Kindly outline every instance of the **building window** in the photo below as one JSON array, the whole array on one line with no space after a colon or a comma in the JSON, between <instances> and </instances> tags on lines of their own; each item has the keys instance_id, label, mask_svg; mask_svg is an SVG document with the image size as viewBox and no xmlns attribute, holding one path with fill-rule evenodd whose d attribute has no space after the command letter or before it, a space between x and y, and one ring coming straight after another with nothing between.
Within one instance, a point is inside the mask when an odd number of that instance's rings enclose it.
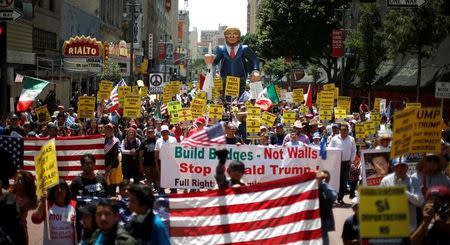
<instances>
[{"instance_id":1,"label":"building window","mask_svg":"<svg viewBox=\"0 0 450 245\"><path fill-rule=\"evenodd\" d=\"M49 49L53 50L57 49L57 37L56 33L52 32L50 32L36 28L34 28L33 31L33 49Z\"/></svg>"}]
</instances>

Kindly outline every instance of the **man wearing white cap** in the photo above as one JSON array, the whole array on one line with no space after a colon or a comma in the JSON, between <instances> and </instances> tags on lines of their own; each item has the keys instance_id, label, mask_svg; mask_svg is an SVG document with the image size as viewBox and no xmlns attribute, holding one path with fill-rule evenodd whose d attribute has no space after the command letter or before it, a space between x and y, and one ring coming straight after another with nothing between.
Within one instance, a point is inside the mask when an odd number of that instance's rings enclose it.
<instances>
[{"instance_id":1,"label":"man wearing white cap","mask_svg":"<svg viewBox=\"0 0 450 245\"><path fill-rule=\"evenodd\" d=\"M162 125L161 128L161 137L157 139L156 143L155 144L155 151L156 169L158 181L154 181L157 183L158 187L160 187L160 179L161 175L160 170L161 169L160 152L162 145L169 143L175 143L177 142L175 137L169 135L170 133L169 127L166 125ZM159 191L161 192L161 188Z\"/></svg>"},{"instance_id":2,"label":"man wearing white cap","mask_svg":"<svg viewBox=\"0 0 450 245\"><path fill-rule=\"evenodd\" d=\"M380 186L400 186L402 185L406 187L406 192L408 200L409 215L410 221L410 231L412 232L416 229L417 223L416 211L416 207L423 207L424 199L420 189L417 188L418 184L414 182L417 180L411 178L407 175L408 167L401 157L397 157L392 160L392 164L394 167L394 172L385 176L381 181Z\"/></svg>"}]
</instances>

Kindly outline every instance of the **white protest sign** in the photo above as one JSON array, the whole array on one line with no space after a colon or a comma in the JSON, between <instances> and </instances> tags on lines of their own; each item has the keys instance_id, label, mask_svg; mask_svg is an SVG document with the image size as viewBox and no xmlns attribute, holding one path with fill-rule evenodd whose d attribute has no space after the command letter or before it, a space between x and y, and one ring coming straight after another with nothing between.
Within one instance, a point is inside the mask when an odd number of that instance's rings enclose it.
<instances>
[{"instance_id":1,"label":"white protest sign","mask_svg":"<svg viewBox=\"0 0 450 245\"><path fill-rule=\"evenodd\" d=\"M258 98L258 96L262 91L263 89L262 82L260 81L256 82L253 82L249 84L250 86L250 91L252 95L252 98Z\"/></svg>"},{"instance_id":2,"label":"white protest sign","mask_svg":"<svg viewBox=\"0 0 450 245\"><path fill-rule=\"evenodd\" d=\"M327 148L327 159L323 160L319 155L319 149L308 147L265 147L250 145L226 145L228 152L227 165L233 160L237 160L243 162L246 168L243 181L249 184L253 184L302 174L310 171L327 170L331 173L330 185L336 190L339 190L340 163L341 151L335 148ZM180 144L164 144L160 152L161 161L165 164L161 164L161 186L165 188L210 189L214 188L216 184L214 176L218 160L215 154L217 148L209 147L184 147Z\"/></svg>"}]
</instances>

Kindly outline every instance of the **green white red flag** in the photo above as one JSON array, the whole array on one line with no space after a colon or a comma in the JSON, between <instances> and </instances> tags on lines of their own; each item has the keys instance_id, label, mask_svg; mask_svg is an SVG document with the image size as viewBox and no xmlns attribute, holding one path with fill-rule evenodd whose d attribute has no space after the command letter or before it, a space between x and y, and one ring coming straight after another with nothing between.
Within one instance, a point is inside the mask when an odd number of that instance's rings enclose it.
<instances>
[{"instance_id":1,"label":"green white red flag","mask_svg":"<svg viewBox=\"0 0 450 245\"><path fill-rule=\"evenodd\" d=\"M49 82L44 80L32 77L25 76L23 79L23 87L18 103L16 107L16 110L20 112L25 111L29 108L36 98L43 90L49 83Z\"/></svg>"}]
</instances>

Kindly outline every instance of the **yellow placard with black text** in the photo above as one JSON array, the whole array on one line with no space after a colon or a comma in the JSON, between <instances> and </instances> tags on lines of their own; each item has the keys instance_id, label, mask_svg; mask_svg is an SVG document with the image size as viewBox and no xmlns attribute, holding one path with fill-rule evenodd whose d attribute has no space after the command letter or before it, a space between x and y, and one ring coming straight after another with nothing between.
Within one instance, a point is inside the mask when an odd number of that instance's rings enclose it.
<instances>
[{"instance_id":1,"label":"yellow placard with black text","mask_svg":"<svg viewBox=\"0 0 450 245\"><path fill-rule=\"evenodd\" d=\"M302 88L297 88L299 89L293 89L292 98L293 98L293 102L296 103L303 103L304 101L304 93Z\"/></svg>"},{"instance_id":2,"label":"yellow placard with black text","mask_svg":"<svg viewBox=\"0 0 450 245\"><path fill-rule=\"evenodd\" d=\"M208 107L208 118L213 119L215 119L222 120L223 116L223 107L222 105L218 105L210 104Z\"/></svg>"},{"instance_id":3,"label":"yellow placard with black text","mask_svg":"<svg viewBox=\"0 0 450 245\"><path fill-rule=\"evenodd\" d=\"M191 121L192 120L192 116L191 109L187 108L180 108L182 109L178 110L178 117L181 122Z\"/></svg>"},{"instance_id":4,"label":"yellow placard with black text","mask_svg":"<svg viewBox=\"0 0 450 245\"><path fill-rule=\"evenodd\" d=\"M43 119L46 121L44 122L49 122L51 121L51 117L48 111L47 105L43 105L35 108L35 113L39 120L40 120L41 114L45 115L43 117Z\"/></svg>"},{"instance_id":5,"label":"yellow placard with black text","mask_svg":"<svg viewBox=\"0 0 450 245\"><path fill-rule=\"evenodd\" d=\"M124 108L123 116L126 117L133 118L137 118L141 117L141 96L137 94L132 94L130 93L129 95L128 93L124 99L124 103L123 110Z\"/></svg>"},{"instance_id":6,"label":"yellow placard with black text","mask_svg":"<svg viewBox=\"0 0 450 245\"><path fill-rule=\"evenodd\" d=\"M261 109L259 107L253 106L248 106L247 109L247 118L258 118L258 120L261 116Z\"/></svg>"},{"instance_id":7,"label":"yellow placard with black text","mask_svg":"<svg viewBox=\"0 0 450 245\"><path fill-rule=\"evenodd\" d=\"M96 101L95 102L95 97L91 96L80 96L78 99L78 114L77 112L78 118L93 118L94 116L95 105Z\"/></svg>"},{"instance_id":8,"label":"yellow placard with black text","mask_svg":"<svg viewBox=\"0 0 450 245\"><path fill-rule=\"evenodd\" d=\"M360 186L358 190L360 194L360 201L358 211L358 217L360 229L360 238L394 238L409 237L410 233L409 228L409 217L408 202L405 186L376 187L372 186Z\"/></svg>"},{"instance_id":9,"label":"yellow placard with black text","mask_svg":"<svg viewBox=\"0 0 450 245\"><path fill-rule=\"evenodd\" d=\"M123 107L124 103L124 99L127 94L131 93L131 87L129 86L119 86L118 89L118 94L119 102Z\"/></svg>"},{"instance_id":10,"label":"yellow placard with black text","mask_svg":"<svg viewBox=\"0 0 450 245\"><path fill-rule=\"evenodd\" d=\"M59 176L57 159L56 154L56 147L55 140L51 138L46 144L42 146L40 152L36 155L34 159L35 163L36 179L37 185L37 194L39 200L43 195L44 190L56 185L59 183Z\"/></svg>"},{"instance_id":11,"label":"yellow placard with black text","mask_svg":"<svg viewBox=\"0 0 450 245\"><path fill-rule=\"evenodd\" d=\"M346 109L346 113L350 113L351 109L351 97L345 96L338 96L337 99L337 107L345 108Z\"/></svg>"},{"instance_id":12,"label":"yellow placard with black text","mask_svg":"<svg viewBox=\"0 0 450 245\"><path fill-rule=\"evenodd\" d=\"M225 96L227 96L238 97L239 95L240 82L240 78L238 77L228 76L226 77L226 81Z\"/></svg>"},{"instance_id":13,"label":"yellow placard with black text","mask_svg":"<svg viewBox=\"0 0 450 245\"><path fill-rule=\"evenodd\" d=\"M277 116L271 113L267 112L263 112L261 115L261 124L262 124L268 127L272 127L274 124L276 120Z\"/></svg>"},{"instance_id":14,"label":"yellow placard with black text","mask_svg":"<svg viewBox=\"0 0 450 245\"><path fill-rule=\"evenodd\" d=\"M206 106L206 101L207 100L203 99L196 98L192 100L191 103L190 110L191 108L192 117L195 118L203 116L205 112Z\"/></svg>"},{"instance_id":15,"label":"yellow placard with black text","mask_svg":"<svg viewBox=\"0 0 450 245\"><path fill-rule=\"evenodd\" d=\"M286 124L294 124L296 119L296 113L293 111L287 111L283 112L283 123Z\"/></svg>"}]
</instances>

